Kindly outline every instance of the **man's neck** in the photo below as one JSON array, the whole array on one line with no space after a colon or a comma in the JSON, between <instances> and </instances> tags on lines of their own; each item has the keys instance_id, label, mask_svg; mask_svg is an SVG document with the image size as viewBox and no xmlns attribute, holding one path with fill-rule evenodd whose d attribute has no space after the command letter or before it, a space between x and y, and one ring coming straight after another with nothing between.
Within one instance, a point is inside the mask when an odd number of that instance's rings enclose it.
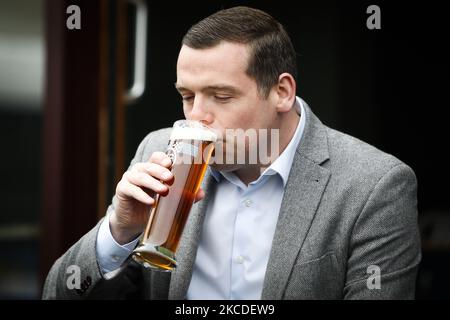
<instances>
[{"instance_id":1,"label":"man's neck","mask_svg":"<svg viewBox=\"0 0 450 320\"><path fill-rule=\"evenodd\" d=\"M284 151L294 136L298 125L299 125L300 117L295 110L291 110L282 121L282 125L280 127L280 135L279 152L279 156ZM277 159L276 159L271 159L270 163L265 165L256 164L252 165L248 165L233 172L246 186L251 182L257 180L265 168L267 167Z\"/></svg>"}]
</instances>

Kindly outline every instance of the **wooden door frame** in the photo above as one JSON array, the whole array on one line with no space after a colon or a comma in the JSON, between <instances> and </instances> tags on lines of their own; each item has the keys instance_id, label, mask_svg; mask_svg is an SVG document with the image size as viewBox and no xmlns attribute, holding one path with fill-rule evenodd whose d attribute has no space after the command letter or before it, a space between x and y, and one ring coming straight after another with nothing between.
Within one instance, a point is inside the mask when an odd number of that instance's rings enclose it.
<instances>
[{"instance_id":1,"label":"wooden door frame","mask_svg":"<svg viewBox=\"0 0 450 320\"><path fill-rule=\"evenodd\" d=\"M46 30L46 70L43 139L44 146L43 159L43 196L41 218L40 267L40 279L42 284L54 261L97 223L99 216L104 215L107 152L108 130L107 82L108 76L108 0L93 1L89 0L46 0L45 8ZM66 27L67 7L75 4L81 8L81 30L70 30Z\"/></svg>"}]
</instances>

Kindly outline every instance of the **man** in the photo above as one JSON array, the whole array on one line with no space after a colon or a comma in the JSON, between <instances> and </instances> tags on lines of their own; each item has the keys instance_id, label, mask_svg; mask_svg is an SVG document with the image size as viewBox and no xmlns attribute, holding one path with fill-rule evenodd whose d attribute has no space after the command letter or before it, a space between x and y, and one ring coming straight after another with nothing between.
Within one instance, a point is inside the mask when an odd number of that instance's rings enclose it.
<instances>
[{"instance_id":1,"label":"man","mask_svg":"<svg viewBox=\"0 0 450 320\"><path fill-rule=\"evenodd\" d=\"M182 98L185 118L200 121L222 133L227 129L278 129L280 154L268 164L212 164L196 197L198 201L192 209L177 252L178 268L170 273L143 268L128 258L143 229L154 194L167 192L172 175L169 169L171 162L164 153L170 134L170 128L150 133L140 145L130 167L117 186L116 193L104 219L55 262L48 276L44 290L44 298L75 298L224 299L406 299L414 297L416 273L421 256L417 221L416 180L413 171L401 161L359 140L329 128L322 124L304 101L296 96L296 55L288 35L280 24L265 12L245 7L237 7L220 11L194 25L184 37L178 59L176 87ZM80 266L82 289L69 289L67 268L72 265Z\"/></svg>"}]
</instances>

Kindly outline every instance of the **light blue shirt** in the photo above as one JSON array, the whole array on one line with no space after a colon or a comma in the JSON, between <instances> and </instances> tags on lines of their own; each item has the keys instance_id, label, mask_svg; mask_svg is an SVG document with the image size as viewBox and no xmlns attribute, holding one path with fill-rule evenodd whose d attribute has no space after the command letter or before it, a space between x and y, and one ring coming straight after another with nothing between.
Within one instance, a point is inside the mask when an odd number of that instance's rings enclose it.
<instances>
[{"instance_id":1,"label":"light blue shirt","mask_svg":"<svg viewBox=\"0 0 450 320\"><path fill-rule=\"evenodd\" d=\"M305 125L305 117L301 116L294 135L288 145L278 158L265 170L257 180L252 182L247 186L232 173L220 172L210 169L212 175L218 183L216 192L209 201L203 226L191 281L187 294L187 299L260 299L272 242L285 188L295 153L304 131ZM112 236L109 226L109 216L107 216L99 229L96 247L98 261L103 274L117 269L131 253L137 243L138 239L124 245L119 245ZM295 107L300 116L305 113L302 99L297 97Z\"/></svg>"}]
</instances>

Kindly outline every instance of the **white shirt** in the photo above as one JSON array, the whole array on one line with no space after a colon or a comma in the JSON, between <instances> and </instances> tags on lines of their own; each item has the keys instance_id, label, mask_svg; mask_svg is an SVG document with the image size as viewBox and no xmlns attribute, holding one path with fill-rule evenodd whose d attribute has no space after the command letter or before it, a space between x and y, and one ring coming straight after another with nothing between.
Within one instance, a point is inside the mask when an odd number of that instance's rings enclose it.
<instances>
[{"instance_id":1,"label":"white shirt","mask_svg":"<svg viewBox=\"0 0 450 320\"><path fill-rule=\"evenodd\" d=\"M260 299L272 242L284 192L294 156L305 127L305 117L301 116L294 135L288 145L278 158L267 168L257 180L252 182L247 186L232 173L219 172L211 169L211 173L218 183L216 191L208 204L190 285L187 294L187 299ZM119 245L112 236L109 226L109 216L107 216L100 227L97 239L96 249L98 261L103 274L115 270L125 261L135 247L139 239L124 245ZM297 97L295 106L298 113L302 116L305 112L302 99Z\"/></svg>"}]
</instances>

